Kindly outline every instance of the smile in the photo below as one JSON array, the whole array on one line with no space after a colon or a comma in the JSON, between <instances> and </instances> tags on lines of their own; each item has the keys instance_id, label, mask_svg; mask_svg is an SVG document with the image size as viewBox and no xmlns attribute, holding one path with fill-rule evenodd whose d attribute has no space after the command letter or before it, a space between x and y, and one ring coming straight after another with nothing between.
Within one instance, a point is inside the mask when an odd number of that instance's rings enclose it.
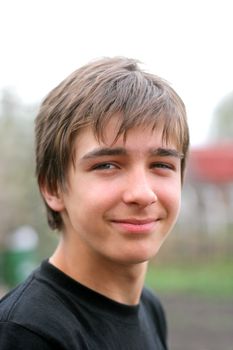
<instances>
[{"instance_id":1,"label":"smile","mask_svg":"<svg viewBox=\"0 0 233 350\"><path fill-rule=\"evenodd\" d=\"M155 228L155 227L159 220L153 219L137 220L139 219L126 219L122 220L114 220L113 219L112 224L117 227L118 230L128 233L136 233L147 234L152 232Z\"/></svg>"}]
</instances>

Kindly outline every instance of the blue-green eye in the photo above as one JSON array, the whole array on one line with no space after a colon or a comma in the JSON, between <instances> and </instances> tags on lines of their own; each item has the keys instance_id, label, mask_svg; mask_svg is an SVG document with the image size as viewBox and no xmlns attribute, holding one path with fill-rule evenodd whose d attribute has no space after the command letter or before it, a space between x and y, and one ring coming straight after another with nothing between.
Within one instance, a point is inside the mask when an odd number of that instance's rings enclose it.
<instances>
[{"instance_id":1,"label":"blue-green eye","mask_svg":"<svg viewBox=\"0 0 233 350\"><path fill-rule=\"evenodd\" d=\"M117 167L114 164L110 163L105 162L107 163L102 163L94 165L92 169L97 170L109 170L114 169Z\"/></svg>"},{"instance_id":2,"label":"blue-green eye","mask_svg":"<svg viewBox=\"0 0 233 350\"><path fill-rule=\"evenodd\" d=\"M173 166L171 164L158 162L159 163L153 163L151 167L154 168L164 169L167 170L165 169L172 170L173 168Z\"/></svg>"}]
</instances>

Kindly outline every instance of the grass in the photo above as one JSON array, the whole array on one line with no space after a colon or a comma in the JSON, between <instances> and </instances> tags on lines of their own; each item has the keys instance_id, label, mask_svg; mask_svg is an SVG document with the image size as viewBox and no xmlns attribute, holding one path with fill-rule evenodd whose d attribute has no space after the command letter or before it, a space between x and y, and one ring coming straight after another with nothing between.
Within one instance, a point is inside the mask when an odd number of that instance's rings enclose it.
<instances>
[{"instance_id":1,"label":"grass","mask_svg":"<svg viewBox=\"0 0 233 350\"><path fill-rule=\"evenodd\" d=\"M233 259L232 261L210 262L190 264L185 263L181 264L177 263L172 265L164 264L166 265L158 264L160 265L150 264L146 279L146 284L153 289L159 292L174 293L185 293L212 296L233 297Z\"/></svg>"}]
</instances>

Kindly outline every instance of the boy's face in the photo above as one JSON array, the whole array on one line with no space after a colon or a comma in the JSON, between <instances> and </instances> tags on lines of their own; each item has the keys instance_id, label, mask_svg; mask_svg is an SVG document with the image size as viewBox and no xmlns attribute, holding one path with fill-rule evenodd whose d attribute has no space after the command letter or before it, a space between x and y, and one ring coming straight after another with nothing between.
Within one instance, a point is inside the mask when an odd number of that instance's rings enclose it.
<instances>
[{"instance_id":1,"label":"boy's face","mask_svg":"<svg viewBox=\"0 0 233 350\"><path fill-rule=\"evenodd\" d=\"M75 161L75 167L71 166L68 175L68 190L61 193L59 210L62 216L65 226L65 234L71 247L77 251L77 255L82 253L90 259L93 257L115 262L126 264L138 263L149 260L156 254L176 221L180 206L181 184L181 173L179 151L174 143L164 144L161 139L161 130L151 131L150 125L148 128L137 127L129 131L125 141L122 135L114 144L115 134L115 123L113 119L108 125L105 142L98 142L90 127L83 130L78 136L75 147L76 152Z\"/></svg>"}]
</instances>

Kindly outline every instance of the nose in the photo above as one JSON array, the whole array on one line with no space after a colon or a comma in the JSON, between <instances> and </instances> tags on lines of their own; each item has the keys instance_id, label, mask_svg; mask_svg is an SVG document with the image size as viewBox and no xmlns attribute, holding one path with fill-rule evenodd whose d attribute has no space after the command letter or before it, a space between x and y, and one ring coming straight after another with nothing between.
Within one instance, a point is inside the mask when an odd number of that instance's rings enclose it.
<instances>
[{"instance_id":1,"label":"nose","mask_svg":"<svg viewBox=\"0 0 233 350\"><path fill-rule=\"evenodd\" d=\"M126 188L123 194L123 199L124 203L129 204L134 204L143 207L149 206L157 201L157 196L155 191L149 178L145 173L146 172L142 171L136 170L135 172L128 177Z\"/></svg>"}]
</instances>

